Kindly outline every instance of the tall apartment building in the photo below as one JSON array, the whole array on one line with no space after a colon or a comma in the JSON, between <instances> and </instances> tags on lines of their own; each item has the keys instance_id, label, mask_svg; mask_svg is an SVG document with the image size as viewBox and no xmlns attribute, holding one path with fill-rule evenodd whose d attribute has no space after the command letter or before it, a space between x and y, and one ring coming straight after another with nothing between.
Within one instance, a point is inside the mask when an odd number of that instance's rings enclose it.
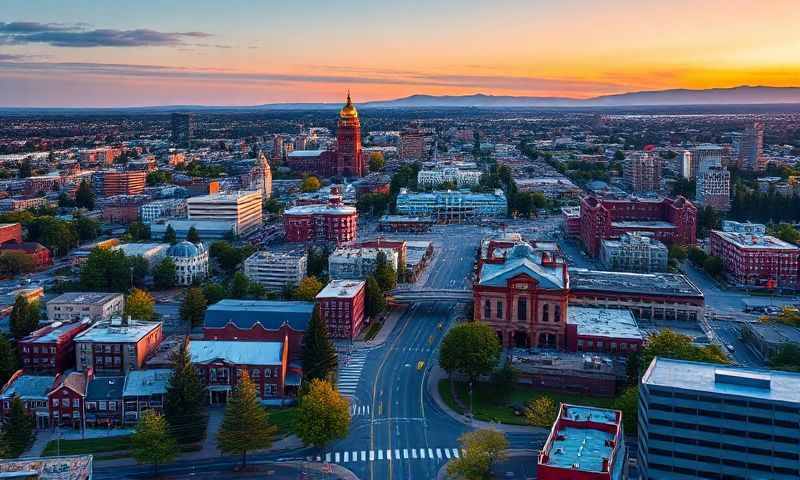
<instances>
[{"instance_id":1,"label":"tall apartment building","mask_svg":"<svg viewBox=\"0 0 800 480\"><path fill-rule=\"evenodd\" d=\"M102 192L103 196L128 195L135 195L142 194L145 188L147 172L143 171L107 171L96 174L102 178Z\"/></svg>"},{"instance_id":2,"label":"tall apartment building","mask_svg":"<svg viewBox=\"0 0 800 480\"><path fill-rule=\"evenodd\" d=\"M738 164L741 169L749 171L764 171L766 167L766 158L763 154L763 145L764 125L760 122L752 122L746 126L744 133L742 137L739 151Z\"/></svg>"},{"instance_id":3,"label":"tall apartment building","mask_svg":"<svg viewBox=\"0 0 800 480\"><path fill-rule=\"evenodd\" d=\"M233 222L237 235L245 235L258 228L262 225L262 197L260 191L240 191L231 193L222 193L193 197L187 199L188 219L195 221L220 221Z\"/></svg>"},{"instance_id":4,"label":"tall apartment building","mask_svg":"<svg viewBox=\"0 0 800 480\"><path fill-rule=\"evenodd\" d=\"M655 192L660 189L662 174L663 162L655 152L649 151L644 152L637 152L628 156L624 162L623 177L627 187L631 192L636 193Z\"/></svg>"},{"instance_id":5,"label":"tall apartment building","mask_svg":"<svg viewBox=\"0 0 800 480\"><path fill-rule=\"evenodd\" d=\"M690 150L691 157L690 168L690 175L689 179L696 179L698 172L703 168L702 165L723 165L724 148L718 145L708 144L702 144L694 147Z\"/></svg>"},{"instance_id":6,"label":"tall apartment building","mask_svg":"<svg viewBox=\"0 0 800 480\"><path fill-rule=\"evenodd\" d=\"M305 276L307 269L307 258L306 254L278 253L263 251L258 251L244 261L244 273L250 280L263 286L267 291L280 292L293 285L298 285Z\"/></svg>"},{"instance_id":7,"label":"tall apartment building","mask_svg":"<svg viewBox=\"0 0 800 480\"><path fill-rule=\"evenodd\" d=\"M183 147L190 147L193 138L195 122L194 121L194 115L190 113L172 113L171 116L172 141L176 144Z\"/></svg>"},{"instance_id":8,"label":"tall apartment building","mask_svg":"<svg viewBox=\"0 0 800 480\"><path fill-rule=\"evenodd\" d=\"M731 175L728 169L719 165L715 165L698 172L696 183L696 189L695 202L698 206L703 207L710 206L717 210L724 211L730 210L730 185Z\"/></svg>"},{"instance_id":9,"label":"tall apartment building","mask_svg":"<svg viewBox=\"0 0 800 480\"><path fill-rule=\"evenodd\" d=\"M425 135L417 128L409 128L404 130L400 134L400 139L399 158L402 160L422 160L425 156Z\"/></svg>"},{"instance_id":10,"label":"tall apartment building","mask_svg":"<svg viewBox=\"0 0 800 480\"><path fill-rule=\"evenodd\" d=\"M600 259L603 266L613 271L635 272L640 273L663 272L667 271L668 249L663 243L653 239L649 235L634 232L623 234L619 240L601 240Z\"/></svg>"},{"instance_id":11,"label":"tall apartment building","mask_svg":"<svg viewBox=\"0 0 800 480\"><path fill-rule=\"evenodd\" d=\"M642 379L639 398L639 456L642 478L654 480L686 480L693 479L746 480L755 479L786 480L800 478L800 374L686 361L657 357L651 362Z\"/></svg>"}]
</instances>

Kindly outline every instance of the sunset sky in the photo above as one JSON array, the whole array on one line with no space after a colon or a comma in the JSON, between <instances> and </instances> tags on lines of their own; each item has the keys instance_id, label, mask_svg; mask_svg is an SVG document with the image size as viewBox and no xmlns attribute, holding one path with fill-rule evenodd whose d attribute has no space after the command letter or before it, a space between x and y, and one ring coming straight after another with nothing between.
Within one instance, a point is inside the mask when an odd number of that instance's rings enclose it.
<instances>
[{"instance_id":1,"label":"sunset sky","mask_svg":"<svg viewBox=\"0 0 800 480\"><path fill-rule=\"evenodd\" d=\"M744 85L800 86L800 11L797 0L497 0L359 1L224 0L162 1L2 0L0 11L0 106L124 106L186 104L245 105L279 102L339 102L349 87L356 102L394 98L414 94L486 94L583 97L643 90L720 87Z\"/></svg>"}]
</instances>

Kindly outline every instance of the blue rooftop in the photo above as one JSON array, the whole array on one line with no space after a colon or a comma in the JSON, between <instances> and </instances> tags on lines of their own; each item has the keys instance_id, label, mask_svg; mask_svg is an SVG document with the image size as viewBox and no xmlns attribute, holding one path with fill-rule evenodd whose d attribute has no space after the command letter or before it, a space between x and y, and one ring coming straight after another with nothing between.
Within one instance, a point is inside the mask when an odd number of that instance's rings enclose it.
<instances>
[{"instance_id":1,"label":"blue rooftop","mask_svg":"<svg viewBox=\"0 0 800 480\"><path fill-rule=\"evenodd\" d=\"M280 301L238 300L226 299L208 307L206 312L204 327L209 328L222 328L231 323L241 329L252 329L257 323L267 330L278 330L282 325L286 324L295 331L305 331L310 320L314 306L312 302L290 301Z\"/></svg>"}]
</instances>

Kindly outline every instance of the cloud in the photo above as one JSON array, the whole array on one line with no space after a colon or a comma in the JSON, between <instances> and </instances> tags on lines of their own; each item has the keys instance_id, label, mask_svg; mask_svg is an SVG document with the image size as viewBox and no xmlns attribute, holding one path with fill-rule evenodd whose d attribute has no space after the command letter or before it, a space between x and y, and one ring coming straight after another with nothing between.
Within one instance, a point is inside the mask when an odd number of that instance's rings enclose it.
<instances>
[{"instance_id":1,"label":"cloud","mask_svg":"<svg viewBox=\"0 0 800 480\"><path fill-rule=\"evenodd\" d=\"M0 62L7 62L19 60L23 58L24 57L20 55L8 54L0 53Z\"/></svg>"},{"instance_id":2,"label":"cloud","mask_svg":"<svg viewBox=\"0 0 800 480\"><path fill-rule=\"evenodd\" d=\"M42 43L57 47L75 47L79 48L106 47L170 46L183 45L185 41L192 39L201 39L211 37L209 33L199 32L162 32L149 29L120 30L112 29L89 29L86 24L62 24L31 22L12 22L4 23L0 22L0 44L21 44Z\"/></svg>"}]
</instances>

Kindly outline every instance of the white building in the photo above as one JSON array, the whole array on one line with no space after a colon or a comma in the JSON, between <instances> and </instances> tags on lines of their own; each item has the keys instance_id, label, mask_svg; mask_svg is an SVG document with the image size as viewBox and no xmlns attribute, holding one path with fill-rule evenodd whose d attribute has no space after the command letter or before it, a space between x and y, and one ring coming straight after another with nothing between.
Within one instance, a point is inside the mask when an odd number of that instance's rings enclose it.
<instances>
[{"instance_id":1,"label":"white building","mask_svg":"<svg viewBox=\"0 0 800 480\"><path fill-rule=\"evenodd\" d=\"M186 286L192 285L196 281L202 281L208 276L209 266L209 254L203 243L194 244L188 241L182 241L170 247L167 252L167 256L174 262L176 269L177 285Z\"/></svg>"},{"instance_id":2,"label":"white building","mask_svg":"<svg viewBox=\"0 0 800 480\"><path fill-rule=\"evenodd\" d=\"M382 252L386 255L387 262L391 265L395 272L398 270L398 254L394 249L388 248L337 248L329 257L329 275L331 279L364 279L375 271L377 264L378 254Z\"/></svg>"},{"instance_id":3,"label":"white building","mask_svg":"<svg viewBox=\"0 0 800 480\"><path fill-rule=\"evenodd\" d=\"M288 287L299 284L306 275L307 267L307 256L303 254L283 253L276 253L265 251L258 251L244 261L244 274L252 281L260 284L268 291L279 292Z\"/></svg>"},{"instance_id":4,"label":"white building","mask_svg":"<svg viewBox=\"0 0 800 480\"><path fill-rule=\"evenodd\" d=\"M696 189L695 202L698 207L710 206L721 211L726 211L730 210L730 189L731 175L728 169L719 165L712 165L698 171L696 183Z\"/></svg>"},{"instance_id":5,"label":"white building","mask_svg":"<svg viewBox=\"0 0 800 480\"><path fill-rule=\"evenodd\" d=\"M112 250L121 250L125 256L130 257L140 256L147 260L150 268L152 268L164 259L170 246L168 243L130 243L126 244L123 244L112 247Z\"/></svg>"},{"instance_id":6,"label":"white building","mask_svg":"<svg viewBox=\"0 0 800 480\"><path fill-rule=\"evenodd\" d=\"M159 218L168 217L186 217L187 205L185 199L163 199L146 203L140 206L139 213L140 221L144 223L149 223Z\"/></svg>"},{"instance_id":7,"label":"white building","mask_svg":"<svg viewBox=\"0 0 800 480\"><path fill-rule=\"evenodd\" d=\"M459 188L468 188L479 184L481 173L480 171L470 171L464 170L454 167L446 167L434 170L420 170L418 173L418 184L421 188L430 187L437 187L443 183L448 182L455 184Z\"/></svg>"},{"instance_id":8,"label":"white building","mask_svg":"<svg viewBox=\"0 0 800 480\"><path fill-rule=\"evenodd\" d=\"M212 221L226 221L236 224L236 234L245 235L262 225L262 196L260 191L239 191L237 192L213 194L189 198L187 202L189 220Z\"/></svg>"}]
</instances>

